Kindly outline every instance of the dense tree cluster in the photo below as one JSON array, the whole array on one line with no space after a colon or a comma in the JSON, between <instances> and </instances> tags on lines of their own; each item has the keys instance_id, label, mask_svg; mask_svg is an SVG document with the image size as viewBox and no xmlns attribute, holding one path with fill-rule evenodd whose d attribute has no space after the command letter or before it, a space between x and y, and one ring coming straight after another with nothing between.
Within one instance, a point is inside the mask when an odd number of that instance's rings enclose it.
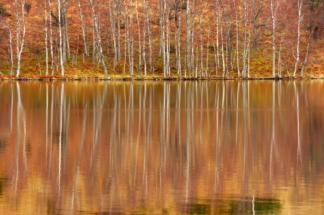
<instances>
[{"instance_id":1,"label":"dense tree cluster","mask_svg":"<svg viewBox=\"0 0 324 215\"><path fill-rule=\"evenodd\" d=\"M109 71L118 71L132 76L136 73L143 75L147 75L154 72L160 72L166 77L176 74L180 76L205 77L214 74L225 77L230 71L235 71L237 76L248 77L253 66L263 63L271 65L272 77L280 77L285 74L294 76L303 74L308 64L308 60L315 40L321 40L324 23L324 0L295 0L291 1L283 0L46 0L42 1L34 0L18 0L10 1L6 0L0 6L0 50L3 55L1 61L8 61L9 74L19 76L24 53L32 53L37 60L40 73L51 76L55 73L65 74L65 65L81 63L81 59L91 59L94 64L101 68L105 76L109 76Z\"/></svg>"}]
</instances>

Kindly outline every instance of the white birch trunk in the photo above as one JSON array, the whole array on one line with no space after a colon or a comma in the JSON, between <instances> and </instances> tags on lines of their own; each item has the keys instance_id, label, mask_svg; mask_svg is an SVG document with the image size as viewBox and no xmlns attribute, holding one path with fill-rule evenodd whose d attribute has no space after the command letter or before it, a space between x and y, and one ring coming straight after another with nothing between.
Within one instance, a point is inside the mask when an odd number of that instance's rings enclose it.
<instances>
[{"instance_id":1,"label":"white birch trunk","mask_svg":"<svg viewBox=\"0 0 324 215\"><path fill-rule=\"evenodd\" d=\"M191 46L192 46L191 41L191 9L190 0L186 0L186 40L187 44L186 59L187 63L186 68L187 69L190 75L190 73L192 69L192 65Z\"/></svg>"},{"instance_id":2,"label":"white birch trunk","mask_svg":"<svg viewBox=\"0 0 324 215\"><path fill-rule=\"evenodd\" d=\"M235 10L235 16L236 32L236 59L237 69L237 73L239 77L241 76L240 65L239 47L239 30L238 17L237 10ZM236 3L235 5L236 0L233 0L234 6L236 9Z\"/></svg>"},{"instance_id":3,"label":"white birch trunk","mask_svg":"<svg viewBox=\"0 0 324 215\"><path fill-rule=\"evenodd\" d=\"M303 4L303 0L297 0L298 12L297 29L297 37L296 52L296 56L295 58L296 60L294 68L293 76L295 77L298 69L298 65L300 62L300 44L301 28L301 24L303 16L302 11Z\"/></svg>"},{"instance_id":4,"label":"white birch trunk","mask_svg":"<svg viewBox=\"0 0 324 215\"><path fill-rule=\"evenodd\" d=\"M21 12L20 10L19 5L17 0L15 0L15 10L16 28L16 49L17 61L16 76L17 78L20 74L21 60L21 55L23 50L25 39L26 27L24 11L25 0L22 2L21 7ZM22 21L22 33L21 30L21 26L20 21L21 23ZM20 20L20 15L21 17L21 21Z\"/></svg>"},{"instance_id":5,"label":"white birch trunk","mask_svg":"<svg viewBox=\"0 0 324 215\"><path fill-rule=\"evenodd\" d=\"M78 8L80 21L82 33L82 36L84 48L84 53L87 57L89 55L88 48L87 44L86 35L85 27L83 17L82 8L80 0L78 0Z\"/></svg>"},{"instance_id":6,"label":"white birch trunk","mask_svg":"<svg viewBox=\"0 0 324 215\"><path fill-rule=\"evenodd\" d=\"M113 64L113 69L115 70L117 63L118 53L117 49L116 34L115 24L114 13L113 14L114 8L114 0L109 0L108 2L109 6L109 10L110 26L111 35L113 42L113 51L114 55Z\"/></svg>"},{"instance_id":7,"label":"white birch trunk","mask_svg":"<svg viewBox=\"0 0 324 215\"><path fill-rule=\"evenodd\" d=\"M45 75L48 75L49 70L48 63L48 53L49 55L48 50L48 2L49 1L45 0L45 5L44 12L45 24L44 22L45 28L45 42L44 40L45 44L45 65L46 63Z\"/></svg>"},{"instance_id":8,"label":"white birch trunk","mask_svg":"<svg viewBox=\"0 0 324 215\"><path fill-rule=\"evenodd\" d=\"M276 18L277 20L276 16L277 10L279 6L278 2L277 5L273 5L275 4L275 0L271 0L270 2L271 12L272 30L272 76L275 77L276 71Z\"/></svg>"},{"instance_id":9,"label":"white birch trunk","mask_svg":"<svg viewBox=\"0 0 324 215\"><path fill-rule=\"evenodd\" d=\"M138 68L141 75L142 73L142 43L141 30L139 16L138 7L138 3L136 0L136 20L137 26L138 42Z\"/></svg>"},{"instance_id":10,"label":"white birch trunk","mask_svg":"<svg viewBox=\"0 0 324 215\"><path fill-rule=\"evenodd\" d=\"M61 18L62 13L61 8L62 10L61 4L61 0L57 0L58 6L57 10L58 16L59 39L59 58L60 62L61 76L64 76L64 65L63 48L63 40L62 23L62 16Z\"/></svg>"}]
</instances>

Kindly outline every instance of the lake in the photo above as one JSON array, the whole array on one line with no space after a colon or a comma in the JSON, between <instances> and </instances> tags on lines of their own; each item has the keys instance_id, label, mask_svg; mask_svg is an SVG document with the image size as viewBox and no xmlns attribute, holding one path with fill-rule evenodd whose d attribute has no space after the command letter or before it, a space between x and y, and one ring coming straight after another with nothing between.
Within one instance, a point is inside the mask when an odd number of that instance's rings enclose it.
<instances>
[{"instance_id":1,"label":"lake","mask_svg":"<svg viewBox=\"0 0 324 215\"><path fill-rule=\"evenodd\" d=\"M160 81L106 82L0 82L0 214L155 214L324 214L324 80L296 81L184 81L164 82Z\"/></svg>"}]
</instances>

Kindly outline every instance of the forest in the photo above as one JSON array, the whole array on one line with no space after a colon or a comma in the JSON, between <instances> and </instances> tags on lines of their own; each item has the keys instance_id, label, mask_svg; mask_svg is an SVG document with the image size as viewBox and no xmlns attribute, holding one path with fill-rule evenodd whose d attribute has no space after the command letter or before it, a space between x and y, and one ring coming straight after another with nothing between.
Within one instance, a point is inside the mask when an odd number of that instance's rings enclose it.
<instances>
[{"instance_id":1,"label":"forest","mask_svg":"<svg viewBox=\"0 0 324 215\"><path fill-rule=\"evenodd\" d=\"M159 0L7 0L3 0L0 4L0 77L14 78L19 77L110 77L121 78L125 77L198 78L269 78L324 77L323 35L324 21L324 0Z\"/></svg>"}]
</instances>

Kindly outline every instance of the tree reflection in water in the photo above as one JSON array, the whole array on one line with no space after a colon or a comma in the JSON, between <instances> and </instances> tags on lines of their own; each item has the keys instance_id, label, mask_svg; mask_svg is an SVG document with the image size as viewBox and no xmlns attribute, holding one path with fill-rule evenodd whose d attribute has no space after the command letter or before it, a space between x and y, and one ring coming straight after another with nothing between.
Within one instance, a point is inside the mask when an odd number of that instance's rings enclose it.
<instances>
[{"instance_id":1,"label":"tree reflection in water","mask_svg":"<svg viewBox=\"0 0 324 215\"><path fill-rule=\"evenodd\" d=\"M306 211L321 212L322 204L321 190L323 185L319 178L324 175L323 157L324 99L322 93L324 86L322 81L256 82L242 81L196 82L63 82L41 83L28 82L16 83L1 83L0 120L8 123L0 123L0 211L19 214L27 210L37 213L71 214L96 213L197 214L283 214Z\"/></svg>"}]
</instances>

